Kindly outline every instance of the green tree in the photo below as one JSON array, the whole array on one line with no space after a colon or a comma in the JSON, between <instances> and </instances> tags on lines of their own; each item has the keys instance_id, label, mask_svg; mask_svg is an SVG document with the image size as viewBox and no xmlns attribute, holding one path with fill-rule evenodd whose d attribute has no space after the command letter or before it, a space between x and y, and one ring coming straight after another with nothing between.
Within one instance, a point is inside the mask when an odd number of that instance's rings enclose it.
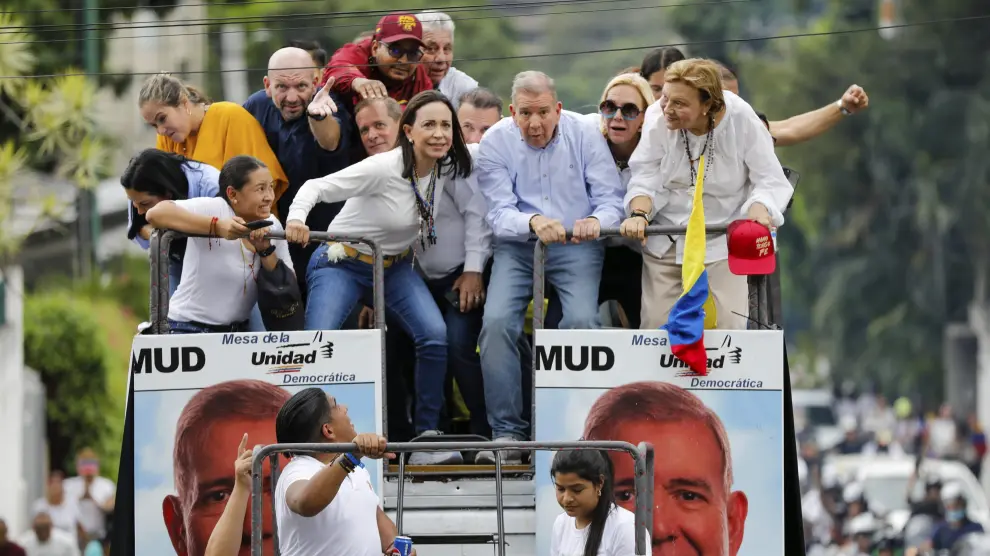
<instances>
[{"instance_id":1,"label":"green tree","mask_svg":"<svg viewBox=\"0 0 990 556\"><path fill-rule=\"evenodd\" d=\"M73 457L77 450L86 446L92 447L110 463L119 457L119 442L123 412L116 417L108 414L108 410L117 406L108 396L107 371L108 354L106 341L96 316L98 312L90 302L63 291L28 296L25 301L25 363L40 373L47 393L47 424L49 455L53 466L71 470ZM115 465L107 469L117 470Z\"/></svg>"},{"instance_id":2,"label":"green tree","mask_svg":"<svg viewBox=\"0 0 990 556\"><path fill-rule=\"evenodd\" d=\"M61 209L52 197L40 198L30 192L14 191L13 182L15 176L29 167L51 169L59 176L70 180L80 188L92 188L109 175L110 141L100 130L96 119L95 104L97 88L91 80L79 75L69 75L47 79L29 78L38 67L39 57L35 50L40 44L32 35L22 30L26 27L21 19L3 12L0 16L0 34L6 41L0 43L0 71L5 77L0 83L0 111L6 124L15 126L16 132L0 142L0 267L10 261L24 237L6 225L17 202L41 203L43 217L50 217ZM79 73L71 68L62 68L61 74Z\"/></svg>"}]
</instances>

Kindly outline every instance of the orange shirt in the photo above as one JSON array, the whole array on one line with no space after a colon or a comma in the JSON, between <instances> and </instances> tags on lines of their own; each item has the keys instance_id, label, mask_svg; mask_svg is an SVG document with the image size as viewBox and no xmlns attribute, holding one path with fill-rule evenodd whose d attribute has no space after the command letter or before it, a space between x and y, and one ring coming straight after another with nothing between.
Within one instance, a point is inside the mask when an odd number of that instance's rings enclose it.
<instances>
[{"instance_id":1,"label":"orange shirt","mask_svg":"<svg viewBox=\"0 0 990 556\"><path fill-rule=\"evenodd\" d=\"M250 155L262 161L269 169L275 181L275 201L272 206L273 213L277 218L277 202L288 186L288 180L269 144L263 128L253 116L239 104L228 102L215 102L208 107L198 132L192 134L182 143L177 143L165 136L158 135L156 147L161 150L176 153L220 169L227 160L237 155Z\"/></svg>"}]
</instances>

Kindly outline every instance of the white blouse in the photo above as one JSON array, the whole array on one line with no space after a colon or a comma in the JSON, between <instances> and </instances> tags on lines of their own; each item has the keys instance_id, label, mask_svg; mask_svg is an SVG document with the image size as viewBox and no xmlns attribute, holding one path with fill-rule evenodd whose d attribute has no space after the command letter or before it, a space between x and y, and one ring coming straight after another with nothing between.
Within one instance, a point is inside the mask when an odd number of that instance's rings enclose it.
<instances>
[{"instance_id":1,"label":"white blouse","mask_svg":"<svg viewBox=\"0 0 990 556\"><path fill-rule=\"evenodd\" d=\"M597 553L600 556L635 556L635 517L633 513L618 506L614 506L605 523L602 540ZM583 556L591 525L582 529L577 529L575 518L562 513L555 519L552 536L550 556ZM647 534L647 546L651 545Z\"/></svg>"},{"instance_id":2,"label":"white blouse","mask_svg":"<svg viewBox=\"0 0 990 556\"><path fill-rule=\"evenodd\" d=\"M793 193L793 188L786 178L781 165L775 154L771 135L750 105L733 93L724 90L726 110L722 120L715 129L706 156L704 195L705 222L707 226L726 225L735 220L745 218L751 205L758 202L766 206L775 227L784 223L783 213ZM688 156L680 131L667 129L662 108L658 102L647 108L641 140L629 162L631 174L625 199L627 214L632 198L645 195L653 200L652 224L686 227L692 209L694 189ZM728 259L725 235L708 236L706 263ZM667 235L648 237L647 250L656 257L662 257L672 244ZM702 151L706 138L687 133L692 156L697 157ZM676 262L682 263L684 238L676 235Z\"/></svg>"},{"instance_id":3,"label":"white blouse","mask_svg":"<svg viewBox=\"0 0 990 556\"><path fill-rule=\"evenodd\" d=\"M369 157L329 176L307 180L296 193L286 219L304 221L317 202L330 203L347 201L327 229L330 234L369 238L378 243L386 256L398 255L410 248L419 238L420 218L415 194L409 179L402 177L403 164L401 147ZM440 176L436 179L434 199L441 200L445 186L451 176ZM417 178L420 194L424 195L430 181L430 176ZM365 244L351 244L360 252L371 256L372 250Z\"/></svg>"}]
</instances>

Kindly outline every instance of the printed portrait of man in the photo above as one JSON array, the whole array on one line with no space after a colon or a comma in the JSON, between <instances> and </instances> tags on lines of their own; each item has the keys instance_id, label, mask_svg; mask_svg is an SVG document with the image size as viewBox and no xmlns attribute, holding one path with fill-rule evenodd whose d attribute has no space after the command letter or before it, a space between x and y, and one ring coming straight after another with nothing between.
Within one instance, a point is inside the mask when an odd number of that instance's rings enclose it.
<instances>
[{"instance_id":1,"label":"printed portrait of man","mask_svg":"<svg viewBox=\"0 0 990 556\"><path fill-rule=\"evenodd\" d=\"M166 496L162 503L163 518L175 552L178 556L203 556L210 537L224 509L234 487L234 466L239 444L244 434L248 433L248 446L276 444L275 416L291 394L280 387L256 380L236 380L221 383L199 391L186 404L177 422L173 453L174 484L176 495ZM271 515L271 489L268 460L265 464L263 537L265 554L274 554ZM250 555L250 511L244 518L243 539L239 554L245 556Z\"/></svg>"},{"instance_id":2,"label":"printed portrait of man","mask_svg":"<svg viewBox=\"0 0 990 556\"><path fill-rule=\"evenodd\" d=\"M749 505L747 497L742 491L733 491L732 457L727 433L721 419L694 394L671 383L649 381L632 383L610 389L595 401L585 422L583 439L602 441L624 441L636 445L644 441L653 445L655 451L653 520L651 535L653 556L736 556L742 544ZM616 497L618 504L632 512L635 508L633 460L625 454L613 452Z\"/></svg>"}]
</instances>

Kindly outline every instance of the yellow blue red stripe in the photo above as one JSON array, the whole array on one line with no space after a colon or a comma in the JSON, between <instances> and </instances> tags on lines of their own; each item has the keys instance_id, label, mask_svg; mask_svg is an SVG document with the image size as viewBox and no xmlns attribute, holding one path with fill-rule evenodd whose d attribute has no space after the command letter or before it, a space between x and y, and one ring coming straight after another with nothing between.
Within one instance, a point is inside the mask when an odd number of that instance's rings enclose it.
<instances>
[{"instance_id":1,"label":"yellow blue red stripe","mask_svg":"<svg viewBox=\"0 0 990 556\"><path fill-rule=\"evenodd\" d=\"M667 324L662 327L668 332L672 353L698 374L706 375L708 370L707 355L704 344L704 328L715 328L716 320L714 301L711 295L705 262L706 254L706 234L703 201L703 190L705 167L705 155L699 159L692 209L687 227L682 265L682 276L683 292L674 305L669 315Z\"/></svg>"}]
</instances>

